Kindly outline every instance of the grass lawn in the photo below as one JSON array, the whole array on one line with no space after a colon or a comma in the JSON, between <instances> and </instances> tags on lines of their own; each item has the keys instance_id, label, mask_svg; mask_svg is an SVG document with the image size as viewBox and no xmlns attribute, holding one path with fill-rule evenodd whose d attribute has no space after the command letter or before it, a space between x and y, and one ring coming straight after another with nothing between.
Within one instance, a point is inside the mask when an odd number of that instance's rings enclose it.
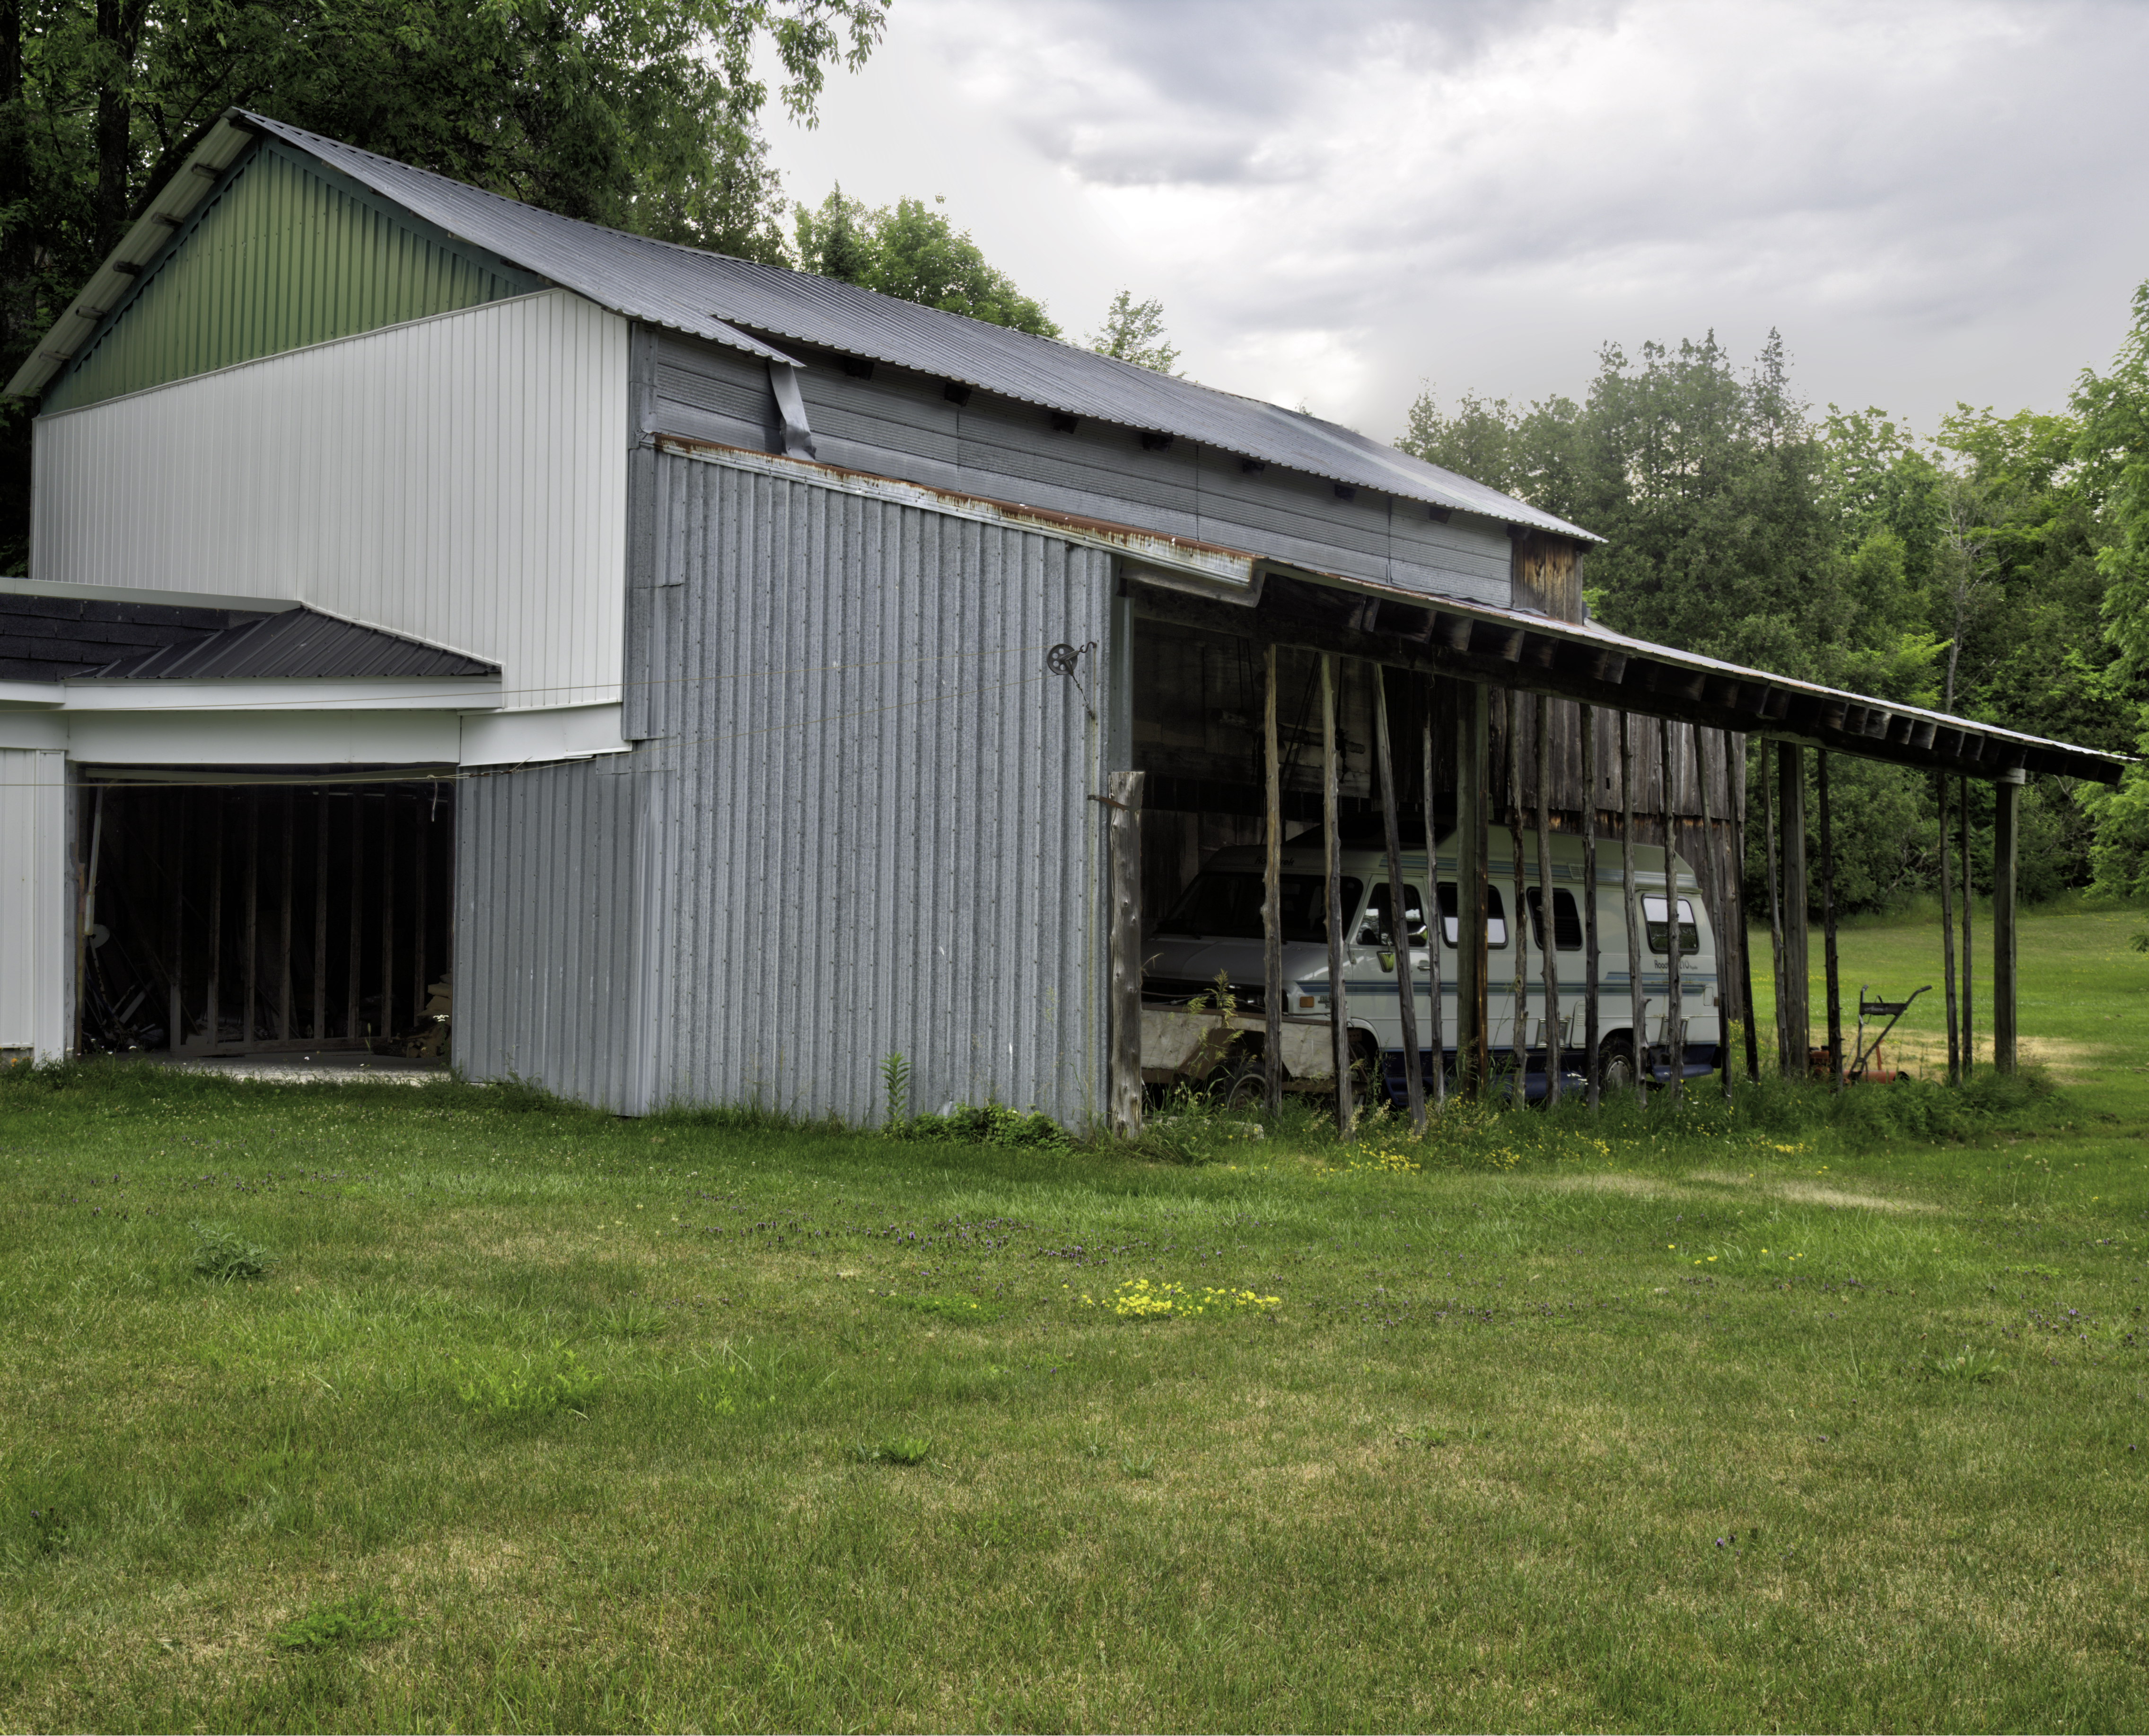
<instances>
[{"instance_id":1,"label":"grass lawn","mask_svg":"<svg viewBox=\"0 0 2149 1736\"><path fill-rule=\"evenodd\" d=\"M2101 916L2025 923L2025 1025L2078 1080L2041 1097L1981 1076L1967 1096L1920 1084L1826 1097L1769 1086L1729 1117L1709 1099L1603 1115L1460 1112L1422 1145L1380 1124L1344 1148L1303 1122L1256 1142L1195 1123L1166 1131L1177 1155L922 1143L685 1115L628 1124L497 1089L256 1086L138 1068L0 1081L0 1723L13 1728L2141 1728L2149 1723L2149 1376L2141 1337L2149 1228L2149 1079L2132 1032L2149 967ZM1846 975L1897 987L1923 938L1877 927L1846 934Z\"/></svg>"}]
</instances>

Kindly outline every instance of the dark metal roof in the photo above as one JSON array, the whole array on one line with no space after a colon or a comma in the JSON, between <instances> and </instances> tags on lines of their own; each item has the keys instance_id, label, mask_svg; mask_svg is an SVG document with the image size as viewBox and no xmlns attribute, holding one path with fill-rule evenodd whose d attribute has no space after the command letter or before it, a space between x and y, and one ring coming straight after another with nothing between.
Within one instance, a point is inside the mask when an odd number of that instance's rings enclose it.
<instances>
[{"instance_id":1,"label":"dark metal roof","mask_svg":"<svg viewBox=\"0 0 2149 1736\"><path fill-rule=\"evenodd\" d=\"M120 661L173 649L185 650L233 628L268 619L266 614L233 610L0 592L0 681L55 682L89 676Z\"/></svg>"},{"instance_id":2,"label":"dark metal roof","mask_svg":"<svg viewBox=\"0 0 2149 1736\"><path fill-rule=\"evenodd\" d=\"M259 116L244 121L299 148L446 231L626 315L781 360L793 360L752 333L880 361L1063 412L1185 439L1320 478L1594 541L1594 535L1512 498L1331 422L1039 337L818 277L648 239L560 216Z\"/></svg>"},{"instance_id":3,"label":"dark metal roof","mask_svg":"<svg viewBox=\"0 0 2149 1736\"><path fill-rule=\"evenodd\" d=\"M262 611L0 593L0 680L55 682L87 679L382 679L494 677L498 666L406 637L348 621L301 606Z\"/></svg>"}]
</instances>

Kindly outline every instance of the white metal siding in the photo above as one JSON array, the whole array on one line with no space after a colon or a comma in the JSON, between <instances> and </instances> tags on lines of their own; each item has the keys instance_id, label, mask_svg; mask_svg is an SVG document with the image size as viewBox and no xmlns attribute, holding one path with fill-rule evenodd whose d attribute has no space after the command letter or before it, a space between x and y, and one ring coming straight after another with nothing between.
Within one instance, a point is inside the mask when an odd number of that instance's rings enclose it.
<instances>
[{"instance_id":1,"label":"white metal siding","mask_svg":"<svg viewBox=\"0 0 2149 1736\"><path fill-rule=\"evenodd\" d=\"M58 750L0 749L0 1050L29 1050L40 1060L59 1059L69 1045L68 986L72 929L67 830L66 755Z\"/></svg>"},{"instance_id":2,"label":"white metal siding","mask_svg":"<svg viewBox=\"0 0 2149 1736\"><path fill-rule=\"evenodd\" d=\"M509 707L611 702L619 697L623 596L627 321L567 292L555 289L300 350L38 420L31 571L40 580L287 598L500 662Z\"/></svg>"}]
</instances>

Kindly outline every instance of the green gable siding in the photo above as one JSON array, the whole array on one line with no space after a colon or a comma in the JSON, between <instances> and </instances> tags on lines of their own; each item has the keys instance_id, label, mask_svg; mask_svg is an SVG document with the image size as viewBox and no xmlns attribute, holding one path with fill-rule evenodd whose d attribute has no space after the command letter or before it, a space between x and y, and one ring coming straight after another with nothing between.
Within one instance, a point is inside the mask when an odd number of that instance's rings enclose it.
<instances>
[{"instance_id":1,"label":"green gable siding","mask_svg":"<svg viewBox=\"0 0 2149 1736\"><path fill-rule=\"evenodd\" d=\"M247 155L141 276L133 291L43 395L46 412L73 408L244 361L537 289L541 282L448 236L308 159L271 142Z\"/></svg>"}]
</instances>

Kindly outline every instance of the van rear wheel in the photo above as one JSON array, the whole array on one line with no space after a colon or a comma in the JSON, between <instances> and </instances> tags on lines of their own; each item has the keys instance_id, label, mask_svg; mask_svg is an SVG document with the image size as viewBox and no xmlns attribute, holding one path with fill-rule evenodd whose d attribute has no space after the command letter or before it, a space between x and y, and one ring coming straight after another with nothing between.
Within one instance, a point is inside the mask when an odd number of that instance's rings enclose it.
<instances>
[{"instance_id":1,"label":"van rear wheel","mask_svg":"<svg viewBox=\"0 0 2149 1736\"><path fill-rule=\"evenodd\" d=\"M1607 1036L1599 1045L1598 1059L1601 1093L1608 1094L1618 1092L1632 1092L1637 1082L1638 1072L1631 1035L1621 1031Z\"/></svg>"}]
</instances>

